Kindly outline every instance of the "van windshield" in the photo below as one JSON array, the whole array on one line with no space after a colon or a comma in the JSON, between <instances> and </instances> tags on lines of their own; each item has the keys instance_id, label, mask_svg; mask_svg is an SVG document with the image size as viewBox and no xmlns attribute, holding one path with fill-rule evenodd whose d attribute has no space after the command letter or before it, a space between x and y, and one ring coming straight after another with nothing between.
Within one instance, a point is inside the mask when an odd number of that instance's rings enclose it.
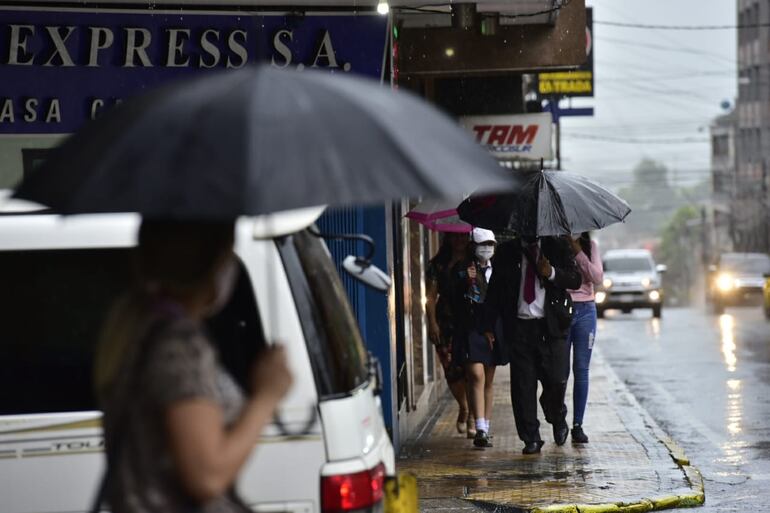
<instances>
[{"instance_id":1,"label":"van windshield","mask_svg":"<svg viewBox=\"0 0 770 513\"><path fill-rule=\"evenodd\" d=\"M0 318L2 325L0 332L0 415L85 411L98 410L92 383L94 354L103 322L112 304L128 288L133 272L131 247L105 249L80 249L0 251L0 281L3 285L3 292L0 296ZM250 282L241 264L241 272L230 303L208 323L209 332L219 351L222 362L240 384L246 383L250 363L264 341Z\"/></svg>"},{"instance_id":2,"label":"van windshield","mask_svg":"<svg viewBox=\"0 0 770 513\"><path fill-rule=\"evenodd\" d=\"M653 269L652 263L648 258L640 257L625 257L623 258L615 258L605 259L604 264L604 270L608 272L628 273L639 272L651 272Z\"/></svg>"},{"instance_id":3,"label":"van windshield","mask_svg":"<svg viewBox=\"0 0 770 513\"><path fill-rule=\"evenodd\" d=\"M323 241L305 231L278 241L278 247L288 275L311 356L311 361L320 396L326 399L347 394L368 381L367 355L355 317L340 279Z\"/></svg>"}]
</instances>

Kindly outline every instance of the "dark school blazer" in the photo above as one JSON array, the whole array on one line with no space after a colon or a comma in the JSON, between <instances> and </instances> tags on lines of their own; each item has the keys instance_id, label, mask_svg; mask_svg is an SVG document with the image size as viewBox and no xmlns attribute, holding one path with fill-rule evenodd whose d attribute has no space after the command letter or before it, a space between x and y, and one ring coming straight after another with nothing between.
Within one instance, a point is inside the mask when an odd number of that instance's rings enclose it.
<instances>
[{"instance_id":1,"label":"dark school blazer","mask_svg":"<svg viewBox=\"0 0 770 513\"><path fill-rule=\"evenodd\" d=\"M503 320L504 335L510 343L514 340L518 318L518 304L522 273L522 264L523 250L520 240L516 239L499 245L493 258L493 272L486 294L484 327L485 331L493 331L494 322L499 315ZM541 251L555 270L555 280L541 279L545 292L545 300L544 311L547 324L549 337L560 340L566 338L569 326L564 327L563 322L559 322L558 308L566 302L571 306L571 296L567 290L580 288L582 278L571 248L564 239L553 237L543 237L541 241Z\"/></svg>"}]
</instances>

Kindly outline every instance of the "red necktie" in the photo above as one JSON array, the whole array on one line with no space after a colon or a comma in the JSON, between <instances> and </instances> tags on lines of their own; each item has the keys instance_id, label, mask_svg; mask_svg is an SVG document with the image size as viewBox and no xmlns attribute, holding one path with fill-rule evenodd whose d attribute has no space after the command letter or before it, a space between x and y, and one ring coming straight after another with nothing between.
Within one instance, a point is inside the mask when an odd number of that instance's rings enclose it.
<instances>
[{"instance_id":1,"label":"red necktie","mask_svg":"<svg viewBox=\"0 0 770 513\"><path fill-rule=\"evenodd\" d=\"M531 245L524 249L531 255L531 260L528 260L525 274L524 291L524 299L528 305L529 304L533 303L536 297L535 290L536 271L533 263L536 262L537 252L537 245Z\"/></svg>"}]
</instances>

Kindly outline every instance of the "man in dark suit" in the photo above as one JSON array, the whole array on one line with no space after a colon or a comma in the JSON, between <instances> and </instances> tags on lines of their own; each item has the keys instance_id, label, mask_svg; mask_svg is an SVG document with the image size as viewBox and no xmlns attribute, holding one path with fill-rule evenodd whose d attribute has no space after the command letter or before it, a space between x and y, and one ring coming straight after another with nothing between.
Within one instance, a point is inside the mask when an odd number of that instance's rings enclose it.
<instances>
[{"instance_id":1,"label":"man in dark suit","mask_svg":"<svg viewBox=\"0 0 770 513\"><path fill-rule=\"evenodd\" d=\"M485 333L491 344L494 340L494 323L498 317L502 317L505 342L509 349L511 368L511 397L518 436L525 444L523 454L537 454L544 443L540 435L537 414L537 382L541 382L543 390L540 400L546 419L553 427L554 439L558 446L565 443L568 433L564 400L569 368L568 361L569 355L565 341L571 318L571 299L566 289L578 289L581 284L581 275L566 240L552 236L538 239L518 239L499 245L493 265L495 270L490 281L485 302Z\"/></svg>"}]
</instances>

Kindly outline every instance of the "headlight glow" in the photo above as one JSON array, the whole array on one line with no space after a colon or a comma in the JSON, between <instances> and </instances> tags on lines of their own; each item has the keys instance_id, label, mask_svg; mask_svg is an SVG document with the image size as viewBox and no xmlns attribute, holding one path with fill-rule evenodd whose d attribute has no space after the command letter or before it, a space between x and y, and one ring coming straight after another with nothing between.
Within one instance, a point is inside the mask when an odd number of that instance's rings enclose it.
<instances>
[{"instance_id":1,"label":"headlight glow","mask_svg":"<svg viewBox=\"0 0 770 513\"><path fill-rule=\"evenodd\" d=\"M606 299L606 293L602 291L600 291L595 294L595 302L598 304L602 304Z\"/></svg>"},{"instance_id":2,"label":"headlight glow","mask_svg":"<svg viewBox=\"0 0 770 513\"><path fill-rule=\"evenodd\" d=\"M648 278L646 277L641 280L641 282L642 286L646 288L651 286L651 280Z\"/></svg>"},{"instance_id":3,"label":"headlight glow","mask_svg":"<svg viewBox=\"0 0 770 513\"><path fill-rule=\"evenodd\" d=\"M606 278L603 280L603 284L604 288L611 288L613 284L613 282L610 278Z\"/></svg>"},{"instance_id":4,"label":"headlight glow","mask_svg":"<svg viewBox=\"0 0 770 513\"><path fill-rule=\"evenodd\" d=\"M653 301L659 301L661 297L660 292L656 290L652 290L654 291L650 291L649 295L649 299Z\"/></svg>"},{"instance_id":5,"label":"headlight glow","mask_svg":"<svg viewBox=\"0 0 770 513\"><path fill-rule=\"evenodd\" d=\"M718 289L722 292L728 292L734 288L734 278L730 275L726 273L722 273L717 277L716 284Z\"/></svg>"}]
</instances>

